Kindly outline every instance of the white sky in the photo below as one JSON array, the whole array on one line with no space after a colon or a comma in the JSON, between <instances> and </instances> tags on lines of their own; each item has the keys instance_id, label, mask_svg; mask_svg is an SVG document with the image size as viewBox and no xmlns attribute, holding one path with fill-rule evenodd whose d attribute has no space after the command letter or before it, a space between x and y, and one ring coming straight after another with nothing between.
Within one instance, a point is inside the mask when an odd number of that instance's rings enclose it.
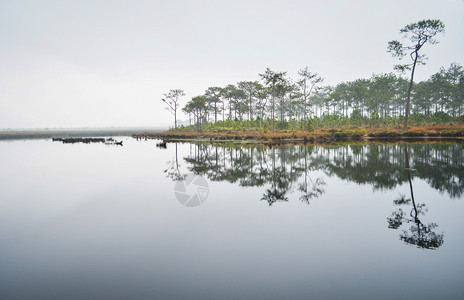
<instances>
[{"instance_id":1,"label":"white sky","mask_svg":"<svg viewBox=\"0 0 464 300\"><path fill-rule=\"evenodd\" d=\"M194 1L180 0L124 1L44 0L30 1L0 0L0 128L140 126L172 126L173 119L160 100L170 89L184 89L187 95L182 102L203 93L209 86L222 86L244 80L257 80L267 66L276 71L287 71L290 77L297 78L297 71L306 66L323 76L327 85L394 71L392 67L397 61L386 52L387 41L400 38L399 29L408 24L424 19L441 19L446 25L446 36L439 37L440 43L423 48L429 59L427 65L418 67L416 80L423 80L454 62L464 65L464 0L361 0L351 1L275 0Z\"/></svg>"}]
</instances>

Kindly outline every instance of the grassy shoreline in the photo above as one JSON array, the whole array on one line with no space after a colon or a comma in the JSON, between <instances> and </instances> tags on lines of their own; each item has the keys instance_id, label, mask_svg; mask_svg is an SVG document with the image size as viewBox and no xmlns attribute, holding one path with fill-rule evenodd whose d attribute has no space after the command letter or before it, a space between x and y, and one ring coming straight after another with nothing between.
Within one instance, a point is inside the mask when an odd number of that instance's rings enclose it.
<instances>
[{"instance_id":1,"label":"grassy shoreline","mask_svg":"<svg viewBox=\"0 0 464 300\"><path fill-rule=\"evenodd\" d=\"M370 127L348 128L343 127L318 129L310 132L306 132L299 130L290 130L270 132L258 131L225 131L203 132L175 132L171 131L155 133L137 133L132 136L137 139L160 139L167 142L186 141L223 142L246 143L268 143L272 144L289 143L308 143L348 141L396 141L400 140L409 141L423 141L423 140L464 142L464 125L443 125L441 126L411 127L406 132L399 128L389 127L376 128Z\"/></svg>"}]
</instances>

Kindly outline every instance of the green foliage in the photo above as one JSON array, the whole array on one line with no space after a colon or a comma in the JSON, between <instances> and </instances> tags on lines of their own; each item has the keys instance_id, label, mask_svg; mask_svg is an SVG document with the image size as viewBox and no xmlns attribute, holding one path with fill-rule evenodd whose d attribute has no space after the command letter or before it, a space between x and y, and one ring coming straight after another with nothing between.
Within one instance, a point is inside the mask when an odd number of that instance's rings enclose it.
<instances>
[{"instance_id":1,"label":"green foliage","mask_svg":"<svg viewBox=\"0 0 464 300\"><path fill-rule=\"evenodd\" d=\"M430 118L432 122L435 122L439 124L443 124L448 122L451 120L451 116L444 112L440 111L431 115L431 118Z\"/></svg>"},{"instance_id":2,"label":"green foliage","mask_svg":"<svg viewBox=\"0 0 464 300\"><path fill-rule=\"evenodd\" d=\"M404 117L402 115L397 118L387 117L383 119L375 109L370 115L370 118L362 117L358 112L354 111L349 118L340 116L336 114L324 115L320 118L316 117L306 119L306 132L312 132L318 129L329 128L336 128L343 127L353 129L363 126L367 126L375 128L384 127L395 127L402 122ZM272 129L272 120L268 119L262 121L261 126L259 120L246 120L242 121L234 120L225 120L224 125L222 121L205 123L201 124L202 131L207 132L240 131L262 131L267 132ZM414 126L421 126L450 125L456 123L464 123L464 116L457 118L453 118L448 114L444 112L439 112L432 114L428 120L424 114L414 111L410 118L410 124ZM281 131L289 131L303 130L305 121L293 119L289 121L274 121L275 129ZM199 130L196 124L191 126L182 126L178 127L178 131L183 132L191 132ZM174 132L174 129L169 130Z\"/></svg>"},{"instance_id":3,"label":"green foliage","mask_svg":"<svg viewBox=\"0 0 464 300\"><path fill-rule=\"evenodd\" d=\"M410 115L411 124L414 125L418 126L425 125L426 121L424 116L421 114L415 111Z\"/></svg>"},{"instance_id":4,"label":"green foliage","mask_svg":"<svg viewBox=\"0 0 464 300\"><path fill-rule=\"evenodd\" d=\"M360 110L358 109L354 109L351 114L350 119L351 124L358 126L361 126L362 124L362 115Z\"/></svg>"},{"instance_id":5,"label":"green foliage","mask_svg":"<svg viewBox=\"0 0 464 300\"><path fill-rule=\"evenodd\" d=\"M196 127L184 126L178 129L184 131L242 131L281 130L305 130L309 132L319 129L340 127L357 128L361 126L382 127L398 126L405 121L405 105L409 85L408 81L394 74L374 74L370 79L360 79L350 82L343 82L335 86L320 87L315 85L321 83L322 79L314 73L310 73L306 68L299 73L300 81L292 81L286 77L286 72L274 72L268 69L261 76L262 82L242 81L234 85L230 84L223 88L217 87L208 88L203 95L192 98L182 109ZM410 111L414 111L410 120L411 124L418 126L434 124L464 123L464 68L453 62L448 69L443 68L428 80L413 85Z\"/></svg>"},{"instance_id":6,"label":"green foliage","mask_svg":"<svg viewBox=\"0 0 464 300\"><path fill-rule=\"evenodd\" d=\"M263 130L266 134L269 130L269 127L267 123L265 123L263 127Z\"/></svg>"},{"instance_id":7,"label":"green foliage","mask_svg":"<svg viewBox=\"0 0 464 300\"><path fill-rule=\"evenodd\" d=\"M379 114L377 110L373 110L370 116L369 125L372 127L378 127L380 124L380 118Z\"/></svg>"}]
</instances>

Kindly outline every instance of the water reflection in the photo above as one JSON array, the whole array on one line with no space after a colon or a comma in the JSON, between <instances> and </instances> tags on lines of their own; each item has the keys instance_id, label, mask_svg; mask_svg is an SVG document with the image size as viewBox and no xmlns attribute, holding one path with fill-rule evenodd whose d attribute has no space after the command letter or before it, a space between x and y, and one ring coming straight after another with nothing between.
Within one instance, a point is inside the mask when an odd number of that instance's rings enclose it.
<instances>
[{"instance_id":1,"label":"water reflection","mask_svg":"<svg viewBox=\"0 0 464 300\"><path fill-rule=\"evenodd\" d=\"M464 293L462 255L464 244L462 213L464 202L455 199L462 196L462 147L454 145L380 145L267 147L263 146L223 146L167 143L167 149L156 147L154 143L124 139L124 147L105 147L101 145L66 145L40 140L0 143L0 240L0 299L136 299L140 298L169 299L204 299L225 297L246 298L321 298L386 299L410 297L417 299L460 299ZM186 208L177 201L175 181L193 170L208 180L210 194L206 202L198 209ZM391 213L403 209L397 218Z\"/></svg>"},{"instance_id":2,"label":"water reflection","mask_svg":"<svg viewBox=\"0 0 464 300\"><path fill-rule=\"evenodd\" d=\"M298 191L302 192L299 198L301 202L308 204L311 198L317 198L322 195L326 191L322 188L326 184L322 177L318 177L313 180L312 176L308 175L310 169L308 165L308 160L307 147L304 147L304 167L303 165L304 173L304 180L298 187Z\"/></svg>"},{"instance_id":3,"label":"water reflection","mask_svg":"<svg viewBox=\"0 0 464 300\"><path fill-rule=\"evenodd\" d=\"M412 223L408 230L403 230L400 236L401 240L409 244L415 245L420 248L431 249L436 249L442 245L444 241L443 238L443 233L437 234L434 230L439 226L435 223L431 223L424 225L419 218L419 215L424 215L427 210L425 203L415 203L413 185L411 178L411 171L415 170L410 168L409 159L409 152L408 145L404 144L405 171L407 175L410 191L410 198L408 199L403 195L393 201L396 206L404 206L412 204L412 207L409 214L407 214L400 208L392 213L391 217L387 219L389 228L396 229L400 228L403 224L403 222L408 223Z\"/></svg>"},{"instance_id":4,"label":"water reflection","mask_svg":"<svg viewBox=\"0 0 464 300\"><path fill-rule=\"evenodd\" d=\"M226 181L244 187L263 187L263 193L260 200L271 206L279 202L289 202L289 193L297 193L300 201L307 204L324 194L327 188L337 188L327 186L322 174L358 184L371 185L374 190L391 190L400 185L409 184L411 197L402 196L393 203L401 207L392 213L391 217L387 218L389 228L399 229L407 224L412 224L408 229L403 229L400 238L404 242L422 248L435 249L443 245L443 233L436 233L438 225L434 223L423 224L419 218L427 211L426 204L415 202L413 190L413 179L419 178L441 193L445 193L451 198L458 198L464 194L463 146L458 144L378 144L331 146L308 146L300 145L276 147L270 147L262 145L249 146L227 145L215 145L199 143L191 143L188 155L182 158L187 168L179 168L180 160L175 143L175 155L169 163L169 168L164 172L174 180L181 180L189 172L204 176L212 181ZM411 206L410 214L406 212L407 206Z\"/></svg>"},{"instance_id":5,"label":"water reflection","mask_svg":"<svg viewBox=\"0 0 464 300\"><path fill-rule=\"evenodd\" d=\"M169 161L168 162L168 168L164 170L164 172L168 178L170 178L175 181L182 181L186 176L186 174L182 174L180 170L181 164L180 166L178 155L178 146L179 145L175 144L175 156ZM156 145L158 147L166 149L166 143L161 143ZM158 145L162 144L162 146Z\"/></svg>"},{"instance_id":6,"label":"water reflection","mask_svg":"<svg viewBox=\"0 0 464 300\"><path fill-rule=\"evenodd\" d=\"M378 144L335 146L305 146L301 145L277 147L258 146L214 145L199 143L191 143L188 155L183 158L189 172L205 176L212 181L227 181L245 187L251 186L260 187L267 184L271 185L263 198L270 199L269 204L285 201L286 195L298 182L297 190L301 192L300 201L308 203L311 198L316 198L324 193L325 183L323 179L315 175L315 171L322 171L328 176L335 176L341 179L359 184L367 184L372 186L374 190L388 190L411 181L416 177L425 181L433 188L447 194L451 198L460 198L464 192L464 149L462 144L408 144L396 145ZM175 156L169 163L168 176L174 180L185 175L180 170L176 144L175 146ZM413 173L404 171L413 169Z\"/></svg>"}]
</instances>

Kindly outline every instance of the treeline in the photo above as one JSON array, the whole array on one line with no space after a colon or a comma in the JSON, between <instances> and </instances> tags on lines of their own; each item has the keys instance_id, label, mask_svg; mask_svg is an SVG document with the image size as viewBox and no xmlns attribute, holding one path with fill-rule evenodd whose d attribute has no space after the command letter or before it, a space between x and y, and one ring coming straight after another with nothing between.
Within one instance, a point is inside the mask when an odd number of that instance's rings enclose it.
<instances>
[{"instance_id":1,"label":"treeline","mask_svg":"<svg viewBox=\"0 0 464 300\"><path fill-rule=\"evenodd\" d=\"M255 129L294 129L311 130L318 127L352 125L362 126L400 125L404 117L405 102L409 81L393 73L375 74L369 78L340 83L335 86L322 86L323 79L315 73L309 72L308 67L300 70L296 79L289 78L286 72L276 72L267 68L264 73L259 74L260 80L254 81L243 81L223 87L208 87L204 94L194 97L181 108L189 117L189 126L181 126L180 130ZM464 68L456 63L452 63L447 69L443 68L427 80L415 83L411 96L411 125L436 124L455 122L464 123ZM176 110L179 103L176 96ZM171 110L175 116L176 111Z\"/></svg>"}]
</instances>

